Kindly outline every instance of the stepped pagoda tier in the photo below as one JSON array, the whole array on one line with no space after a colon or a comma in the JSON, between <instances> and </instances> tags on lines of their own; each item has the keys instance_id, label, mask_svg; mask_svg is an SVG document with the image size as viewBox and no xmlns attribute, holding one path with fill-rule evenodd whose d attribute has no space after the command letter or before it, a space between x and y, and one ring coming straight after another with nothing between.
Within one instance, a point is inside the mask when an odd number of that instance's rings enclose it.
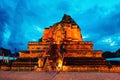
<instances>
[{"instance_id":1,"label":"stepped pagoda tier","mask_svg":"<svg viewBox=\"0 0 120 80\"><path fill-rule=\"evenodd\" d=\"M83 41L80 27L77 24L71 17L71 16L64 14L64 15L61 21L49 27L44 29L44 33L40 41L36 42L28 42L28 50L26 51L20 51L19 54L20 55L18 59L25 59L29 58L34 59L32 58L38 59L38 62L35 62L39 65L37 66L43 70L49 69L49 71L52 67L52 70L60 70L67 71L75 69L76 70L85 68L85 70L88 69L93 69L93 68L98 70L99 67L104 67L106 66L106 62L105 59L102 58L102 51L100 50L93 50L93 43L89 41ZM17 66L18 65L20 64L17 64L17 60L16 63L14 62Z\"/></svg>"},{"instance_id":2,"label":"stepped pagoda tier","mask_svg":"<svg viewBox=\"0 0 120 80\"><path fill-rule=\"evenodd\" d=\"M64 47L66 51L64 54L65 57L101 57L102 51L100 50L93 50L93 43L89 41L83 41L82 37L81 30L74 20L68 15L64 14L64 15L61 21L55 24L54 25L44 29L44 33L42 39L42 41L40 42L28 42L28 51L22 51L18 53L20 53L20 57L38 57L38 56L43 54L46 49L50 47L49 46L51 43L52 41L52 44L61 45L59 44L64 44Z\"/></svg>"}]
</instances>

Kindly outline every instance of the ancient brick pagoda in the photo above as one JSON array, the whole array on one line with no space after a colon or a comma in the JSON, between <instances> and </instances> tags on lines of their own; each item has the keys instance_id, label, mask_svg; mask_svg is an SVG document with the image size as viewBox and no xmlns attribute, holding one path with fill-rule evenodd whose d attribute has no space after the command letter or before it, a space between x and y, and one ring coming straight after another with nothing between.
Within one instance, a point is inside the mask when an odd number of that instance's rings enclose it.
<instances>
[{"instance_id":1,"label":"ancient brick pagoda","mask_svg":"<svg viewBox=\"0 0 120 80\"><path fill-rule=\"evenodd\" d=\"M37 66L37 69L42 70L51 70L60 71L58 70L67 71L88 71L103 70L107 68L105 59L102 58L102 51L100 50L93 50L93 43L89 41L83 41L80 27L77 24L69 15L64 14L64 15L61 21L55 24L54 25L44 29L44 33L42 37L39 42L29 42L28 45L28 50L26 51L20 51L19 53L20 55L18 59L14 62L12 66L15 67L15 65L20 65L21 67L27 65L27 66L30 65ZM29 59L31 60L24 60L26 59L30 58Z\"/></svg>"}]
</instances>

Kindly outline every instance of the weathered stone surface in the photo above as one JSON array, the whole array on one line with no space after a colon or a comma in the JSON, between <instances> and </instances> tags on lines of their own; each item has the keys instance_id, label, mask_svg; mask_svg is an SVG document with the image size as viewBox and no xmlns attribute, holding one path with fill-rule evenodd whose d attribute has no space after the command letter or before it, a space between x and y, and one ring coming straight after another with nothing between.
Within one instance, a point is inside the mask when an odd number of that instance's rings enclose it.
<instances>
[{"instance_id":1,"label":"weathered stone surface","mask_svg":"<svg viewBox=\"0 0 120 80\"><path fill-rule=\"evenodd\" d=\"M65 23L75 25L77 25L75 21L71 18L72 17L66 14L64 14L63 19L62 17L61 23Z\"/></svg>"},{"instance_id":2,"label":"weathered stone surface","mask_svg":"<svg viewBox=\"0 0 120 80\"><path fill-rule=\"evenodd\" d=\"M101 55L102 55L102 51L100 50L93 50L93 43L89 41L85 42L82 38L81 30L74 20L69 15L65 14L64 15L61 21L49 27L44 29L44 33L41 40L38 42L29 42L28 45L28 51L20 51L20 58L28 58L26 57L34 58L38 58L42 57L44 58L43 62L42 62L44 67L45 65L43 64L50 62L50 64L49 63L49 68L51 67L56 68L59 64L58 60L61 60L65 62L75 66L76 65L69 63L73 61L67 60L72 58L67 58L65 61L64 58L68 57L79 58L79 60L78 61L74 60L73 63L77 63L80 67L82 64L80 65L78 64L79 62L84 63L84 62L86 59L90 59L91 60L90 64L92 63L94 64L94 60L97 59L96 62L96 63L101 62L98 64L94 65L95 66L93 67L102 65L103 62L105 67L105 62ZM85 66L88 66L89 64L88 62ZM45 58L43 57L47 56L47 58ZM53 65L54 66L50 66L51 65ZM42 61L38 61L40 62ZM42 63L38 63L40 64ZM65 65L64 63L63 65ZM46 61L48 62L45 62ZM62 65L62 62L61 63Z\"/></svg>"}]
</instances>

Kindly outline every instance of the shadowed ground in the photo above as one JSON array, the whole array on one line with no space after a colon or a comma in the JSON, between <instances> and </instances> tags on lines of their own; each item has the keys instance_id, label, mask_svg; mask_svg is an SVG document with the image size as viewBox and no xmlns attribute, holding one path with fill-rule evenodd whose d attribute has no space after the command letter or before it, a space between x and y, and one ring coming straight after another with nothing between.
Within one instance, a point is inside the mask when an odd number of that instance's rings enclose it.
<instances>
[{"instance_id":1,"label":"shadowed ground","mask_svg":"<svg viewBox=\"0 0 120 80\"><path fill-rule=\"evenodd\" d=\"M111 73L97 72L22 72L8 71L0 71L0 80L120 80L120 73Z\"/></svg>"}]
</instances>

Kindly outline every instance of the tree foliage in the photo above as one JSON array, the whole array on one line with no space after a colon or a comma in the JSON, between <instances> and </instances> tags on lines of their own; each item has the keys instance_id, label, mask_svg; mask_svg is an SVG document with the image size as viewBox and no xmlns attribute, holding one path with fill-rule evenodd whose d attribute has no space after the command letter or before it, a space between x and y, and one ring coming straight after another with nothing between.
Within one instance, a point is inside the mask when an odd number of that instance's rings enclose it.
<instances>
[{"instance_id":1,"label":"tree foliage","mask_svg":"<svg viewBox=\"0 0 120 80\"><path fill-rule=\"evenodd\" d=\"M102 56L105 58L114 58L115 57L115 53L113 53L109 51L104 51L106 52L103 52Z\"/></svg>"},{"instance_id":2,"label":"tree foliage","mask_svg":"<svg viewBox=\"0 0 120 80\"><path fill-rule=\"evenodd\" d=\"M113 58L120 57L120 50L119 48L116 52L112 52L108 51L103 52L102 57L107 58ZM120 61L108 61L111 63L108 64L107 62L107 66L110 67L111 67L110 64L115 65L120 65Z\"/></svg>"},{"instance_id":3,"label":"tree foliage","mask_svg":"<svg viewBox=\"0 0 120 80\"><path fill-rule=\"evenodd\" d=\"M116 57L120 57L120 50L119 48L116 52Z\"/></svg>"},{"instance_id":4,"label":"tree foliage","mask_svg":"<svg viewBox=\"0 0 120 80\"><path fill-rule=\"evenodd\" d=\"M38 41L38 42L42 42L42 38L41 37Z\"/></svg>"}]
</instances>

